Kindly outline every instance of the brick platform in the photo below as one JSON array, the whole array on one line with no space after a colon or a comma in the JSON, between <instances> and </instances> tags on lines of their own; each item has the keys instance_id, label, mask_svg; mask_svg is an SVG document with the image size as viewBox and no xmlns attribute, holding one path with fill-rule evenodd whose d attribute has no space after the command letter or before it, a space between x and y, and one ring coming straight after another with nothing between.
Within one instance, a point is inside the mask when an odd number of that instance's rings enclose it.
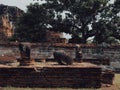
<instances>
[{"instance_id":1,"label":"brick platform","mask_svg":"<svg viewBox=\"0 0 120 90\"><path fill-rule=\"evenodd\" d=\"M114 81L115 73L113 72L102 72L102 83L111 85L115 84L112 82Z\"/></svg>"},{"instance_id":2,"label":"brick platform","mask_svg":"<svg viewBox=\"0 0 120 90\"><path fill-rule=\"evenodd\" d=\"M105 58L100 58L102 59L96 58L92 58L90 59L82 59L83 62L88 62L99 65L110 65L110 60Z\"/></svg>"},{"instance_id":3,"label":"brick platform","mask_svg":"<svg viewBox=\"0 0 120 90\"><path fill-rule=\"evenodd\" d=\"M42 65L38 67L39 66L28 66L30 67L24 66L15 67L1 66L0 69L0 86L3 87L7 86L20 87L77 87L75 88L82 87L97 88L101 87L101 69L99 67L89 64L81 63L76 65L76 64L68 66L60 65L52 65L42 66Z\"/></svg>"}]
</instances>

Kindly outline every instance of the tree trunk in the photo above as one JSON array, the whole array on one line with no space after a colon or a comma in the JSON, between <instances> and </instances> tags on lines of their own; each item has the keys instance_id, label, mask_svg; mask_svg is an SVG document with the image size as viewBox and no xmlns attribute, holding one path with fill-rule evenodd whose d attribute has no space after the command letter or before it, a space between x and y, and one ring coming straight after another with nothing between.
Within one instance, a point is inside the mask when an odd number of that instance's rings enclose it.
<instances>
[{"instance_id":1,"label":"tree trunk","mask_svg":"<svg viewBox=\"0 0 120 90\"><path fill-rule=\"evenodd\" d=\"M87 34L85 30L86 25L85 27L84 23L81 30L82 30L82 43L85 44L87 43Z\"/></svg>"},{"instance_id":2,"label":"tree trunk","mask_svg":"<svg viewBox=\"0 0 120 90\"><path fill-rule=\"evenodd\" d=\"M83 33L82 34L82 43L85 44L87 43L86 35Z\"/></svg>"}]
</instances>

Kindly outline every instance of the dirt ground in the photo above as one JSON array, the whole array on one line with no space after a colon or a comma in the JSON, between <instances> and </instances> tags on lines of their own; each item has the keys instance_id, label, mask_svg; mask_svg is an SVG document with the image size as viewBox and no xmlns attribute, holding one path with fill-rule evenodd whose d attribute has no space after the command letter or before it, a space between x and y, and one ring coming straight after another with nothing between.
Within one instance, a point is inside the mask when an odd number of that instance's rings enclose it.
<instances>
[{"instance_id":1,"label":"dirt ground","mask_svg":"<svg viewBox=\"0 0 120 90\"><path fill-rule=\"evenodd\" d=\"M113 85L105 85L103 84L101 88L101 90L120 90L120 73L115 73L115 76L113 81Z\"/></svg>"},{"instance_id":2,"label":"dirt ground","mask_svg":"<svg viewBox=\"0 0 120 90\"><path fill-rule=\"evenodd\" d=\"M102 85L101 90L120 90L117 86L118 85L113 84L115 85Z\"/></svg>"}]
</instances>

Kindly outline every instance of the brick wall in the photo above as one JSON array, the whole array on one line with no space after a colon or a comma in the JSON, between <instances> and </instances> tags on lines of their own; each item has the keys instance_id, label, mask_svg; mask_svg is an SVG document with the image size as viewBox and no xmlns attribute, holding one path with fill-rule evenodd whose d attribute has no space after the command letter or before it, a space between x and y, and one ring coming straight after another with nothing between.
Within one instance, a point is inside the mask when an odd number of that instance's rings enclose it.
<instances>
[{"instance_id":1,"label":"brick wall","mask_svg":"<svg viewBox=\"0 0 120 90\"><path fill-rule=\"evenodd\" d=\"M82 87L97 88L101 87L101 69L97 67L88 67L90 68L82 67L83 68L76 67L62 66L64 67L55 66L53 67L43 67L36 68L40 71L38 72L37 73L33 67L1 67L0 70L0 86L3 87L9 86L20 87L73 87L77 88Z\"/></svg>"},{"instance_id":2,"label":"brick wall","mask_svg":"<svg viewBox=\"0 0 120 90\"><path fill-rule=\"evenodd\" d=\"M89 59L98 57L107 57L111 60L109 61L113 63L110 64L116 67L120 68L120 46L118 45L105 48L101 48L90 45L91 46L85 45L81 45L81 49L83 53L83 57L85 60L85 58ZM53 52L57 50L60 51L58 50L62 50L69 54L74 58L75 58L75 44L46 44L48 43L42 44L36 44L38 43L34 44L34 42L31 46L31 57L34 58L53 58ZM17 44L13 43L15 44L3 44L5 45L1 44L0 47L0 56L3 55L9 55L9 56L11 55L17 57L21 56L19 54L19 52Z\"/></svg>"},{"instance_id":3,"label":"brick wall","mask_svg":"<svg viewBox=\"0 0 120 90\"><path fill-rule=\"evenodd\" d=\"M54 45L42 44L38 44L40 45L31 45L31 58L53 58L53 52L56 51L64 51L70 55L74 58L75 58L75 47L71 46L70 47L68 46L69 47L55 46L54 48ZM15 45L11 44L13 45L8 45L4 44L6 45L0 45L0 55L13 55L11 56L15 55L13 56L18 57L20 56L19 52L18 45L13 44Z\"/></svg>"}]
</instances>

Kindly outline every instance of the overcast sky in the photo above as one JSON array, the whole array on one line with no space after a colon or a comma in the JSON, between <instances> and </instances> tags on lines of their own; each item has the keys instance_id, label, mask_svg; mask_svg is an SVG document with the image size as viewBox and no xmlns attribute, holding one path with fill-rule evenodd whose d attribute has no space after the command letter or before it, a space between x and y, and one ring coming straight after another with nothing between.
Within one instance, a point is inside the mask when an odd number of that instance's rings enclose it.
<instances>
[{"instance_id":1,"label":"overcast sky","mask_svg":"<svg viewBox=\"0 0 120 90\"><path fill-rule=\"evenodd\" d=\"M35 0L34 1L32 0L0 0L0 4L2 4L12 6L16 6L21 9L25 11L26 10L26 6L30 4L31 3L38 2L42 3L38 0L39 1Z\"/></svg>"}]
</instances>

